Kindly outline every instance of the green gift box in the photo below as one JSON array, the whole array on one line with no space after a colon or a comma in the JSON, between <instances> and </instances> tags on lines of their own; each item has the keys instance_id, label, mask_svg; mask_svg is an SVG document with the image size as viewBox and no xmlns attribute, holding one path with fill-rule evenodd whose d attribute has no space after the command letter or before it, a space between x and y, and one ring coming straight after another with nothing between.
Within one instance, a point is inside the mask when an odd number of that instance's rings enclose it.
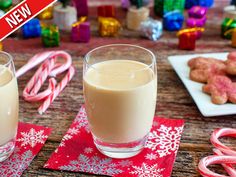
<instances>
[{"instance_id":1,"label":"green gift box","mask_svg":"<svg viewBox=\"0 0 236 177\"><path fill-rule=\"evenodd\" d=\"M232 35L232 29L236 28L236 20L234 19L229 18L225 18L222 23L221 26L221 35L222 37L227 39L231 39Z\"/></svg>"},{"instance_id":2,"label":"green gift box","mask_svg":"<svg viewBox=\"0 0 236 177\"><path fill-rule=\"evenodd\" d=\"M59 46L59 31L57 26L55 25L47 25L42 27L42 42L45 47L54 47Z\"/></svg>"},{"instance_id":3,"label":"green gift box","mask_svg":"<svg viewBox=\"0 0 236 177\"><path fill-rule=\"evenodd\" d=\"M5 11L7 9L10 7L11 7L12 3L12 0L0 0L0 9Z\"/></svg>"},{"instance_id":4,"label":"green gift box","mask_svg":"<svg viewBox=\"0 0 236 177\"><path fill-rule=\"evenodd\" d=\"M154 11L156 15L161 16L162 16L169 12L177 10L183 13L185 4L185 0L154 0Z\"/></svg>"}]
</instances>

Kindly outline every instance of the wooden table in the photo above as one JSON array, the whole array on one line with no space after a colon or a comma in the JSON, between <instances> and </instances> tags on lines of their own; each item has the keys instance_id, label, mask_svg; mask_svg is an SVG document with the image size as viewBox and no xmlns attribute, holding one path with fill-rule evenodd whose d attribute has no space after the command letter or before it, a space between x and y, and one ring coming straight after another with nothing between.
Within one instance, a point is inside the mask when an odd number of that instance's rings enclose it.
<instances>
[{"instance_id":1,"label":"wooden table","mask_svg":"<svg viewBox=\"0 0 236 177\"><path fill-rule=\"evenodd\" d=\"M90 175L75 173L55 171L43 169L44 164L59 144L64 134L67 130L75 117L80 106L84 103L82 89L82 70L83 56L92 48L102 45L114 43L127 43L139 45L147 48L153 51L157 57L158 79L158 97L157 101L156 114L163 117L168 117L178 119L183 119L186 121L181 143L174 166L172 176L179 177L191 177L198 176L197 167L199 160L204 156L212 154L212 147L209 141L209 137L213 129L220 127L236 127L236 115L206 118L201 115L191 97L178 77L168 62L167 57L171 55L198 53L220 52L233 51L234 49L230 47L230 41L224 40L220 37L220 25L222 18L222 13L220 9L211 9L208 14L208 19L206 31L201 39L197 43L197 47L195 51L185 51L177 49L178 40L174 33L165 32L164 36L156 42L153 42L139 37L138 33L123 30L121 36L116 38L99 38L96 32L95 17L91 17L93 36L89 44L83 44L71 43L68 34L62 35L61 47L54 49L63 49L70 53L73 57L73 63L76 68L76 74L72 81L60 96L55 100L46 113L41 116L36 112L39 104L25 102L20 95L20 121L53 127L53 131L47 142L40 152L27 169L22 176L90 176ZM24 40L16 37L5 39L4 44L5 50L13 55L16 67L19 68L27 62L27 60L35 54L50 49L45 49L41 47L40 39L34 39ZM34 71L32 71L19 78L19 90L21 96L22 91L26 83L30 78ZM118 16L121 20L125 16L125 13L119 9ZM235 146L236 141L227 139L223 141ZM214 169L222 172L222 167Z\"/></svg>"}]
</instances>

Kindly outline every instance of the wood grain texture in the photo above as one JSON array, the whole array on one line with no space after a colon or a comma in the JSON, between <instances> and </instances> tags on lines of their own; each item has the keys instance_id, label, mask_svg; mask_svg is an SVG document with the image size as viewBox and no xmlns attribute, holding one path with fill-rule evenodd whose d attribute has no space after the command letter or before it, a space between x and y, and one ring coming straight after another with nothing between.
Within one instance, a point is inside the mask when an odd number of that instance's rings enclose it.
<instances>
[{"instance_id":1,"label":"wood grain texture","mask_svg":"<svg viewBox=\"0 0 236 177\"><path fill-rule=\"evenodd\" d=\"M83 56L90 50L95 47L102 45L116 43L126 43L139 45L147 48L154 52L157 58L158 78L158 94L156 114L162 117L167 117L179 119L184 119L186 122L185 127L176 161L174 165L172 177L194 177L199 176L197 169L197 164L202 157L212 154L212 147L209 141L209 136L214 129L220 127L236 127L236 115L206 118L201 115L195 104L182 83L168 62L167 57L171 55L176 55L197 53L226 52L235 50L230 47L230 41L221 39L220 34L220 25L222 18L222 9L211 9L208 14L208 22L203 37L197 43L197 47L195 51L186 51L177 49L178 40L175 33L165 32L162 38L156 42L154 42L141 38L137 32L128 31L124 28L120 37L114 38L100 38L97 33L97 24L95 15L90 17L92 24L92 32L93 36L90 42L86 44L70 43L69 34L64 33L61 37L61 45L57 48L53 48L53 50L61 49L70 53L73 58L73 63L76 68L76 75L59 97L57 98L44 115L38 115L37 110L39 104L26 102L20 97L20 121L32 123L40 125L53 127L53 131L46 144L22 176L51 176L66 176L70 177L75 176L94 176L89 174L54 171L42 168L44 164L59 144L64 134L67 130L75 117L80 107L83 103L82 84L82 70ZM34 39L22 40L20 36L16 36L3 41L5 50L13 55L16 68L19 68L25 64L30 57L39 52L52 49L45 49L41 47L41 42L39 38ZM20 95L26 83L35 71L31 71L18 79ZM118 16L124 24L125 12L118 8ZM232 139L225 139L224 142L235 146L236 141ZM213 169L223 173L223 169L217 166ZM90 10L91 14L95 14L96 10Z\"/></svg>"}]
</instances>

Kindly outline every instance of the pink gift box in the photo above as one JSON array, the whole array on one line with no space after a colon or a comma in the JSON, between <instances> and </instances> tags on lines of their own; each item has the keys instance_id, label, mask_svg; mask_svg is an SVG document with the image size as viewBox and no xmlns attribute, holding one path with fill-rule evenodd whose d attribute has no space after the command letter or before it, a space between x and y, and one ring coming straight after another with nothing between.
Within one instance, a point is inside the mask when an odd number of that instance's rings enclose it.
<instances>
[{"instance_id":1,"label":"pink gift box","mask_svg":"<svg viewBox=\"0 0 236 177\"><path fill-rule=\"evenodd\" d=\"M84 22L82 23L81 23L78 25L72 27L71 36L71 40L74 42L89 42L90 38L90 23L88 22Z\"/></svg>"},{"instance_id":2,"label":"pink gift box","mask_svg":"<svg viewBox=\"0 0 236 177\"><path fill-rule=\"evenodd\" d=\"M206 16L203 17L199 19L195 18L188 18L186 22L187 27L192 27L190 28L195 27L203 27L205 24L207 19Z\"/></svg>"},{"instance_id":3,"label":"pink gift box","mask_svg":"<svg viewBox=\"0 0 236 177\"><path fill-rule=\"evenodd\" d=\"M205 16L206 16L207 10L209 10L205 7L198 6L194 6L188 10L188 13L189 17L197 18L201 18Z\"/></svg>"}]
</instances>

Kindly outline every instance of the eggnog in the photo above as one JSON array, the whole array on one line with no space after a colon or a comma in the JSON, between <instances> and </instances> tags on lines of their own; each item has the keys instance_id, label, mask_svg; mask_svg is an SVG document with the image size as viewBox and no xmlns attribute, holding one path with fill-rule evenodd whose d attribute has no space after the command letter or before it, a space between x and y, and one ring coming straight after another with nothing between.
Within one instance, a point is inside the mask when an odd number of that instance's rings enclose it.
<instances>
[{"instance_id":1,"label":"eggnog","mask_svg":"<svg viewBox=\"0 0 236 177\"><path fill-rule=\"evenodd\" d=\"M14 77L12 72L9 69L2 65L0 65L0 146L4 145L5 144L11 140L15 138L17 129L18 117L18 90L16 77Z\"/></svg>"},{"instance_id":2,"label":"eggnog","mask_svg":"<svg viewBox=\"0 0 236 177\"><path fill-rule=\"evenodd\" d=\"M108 143L127 143L136 141L142 139L147 135L151 128L156 106L157 83L157 79L154 73L147 65L140 62L128 60L109 60L97 63L91 66L84 75L84 89L86 109L91 130L94 136L101 141Z\"/></svg>"}]
</instances>

